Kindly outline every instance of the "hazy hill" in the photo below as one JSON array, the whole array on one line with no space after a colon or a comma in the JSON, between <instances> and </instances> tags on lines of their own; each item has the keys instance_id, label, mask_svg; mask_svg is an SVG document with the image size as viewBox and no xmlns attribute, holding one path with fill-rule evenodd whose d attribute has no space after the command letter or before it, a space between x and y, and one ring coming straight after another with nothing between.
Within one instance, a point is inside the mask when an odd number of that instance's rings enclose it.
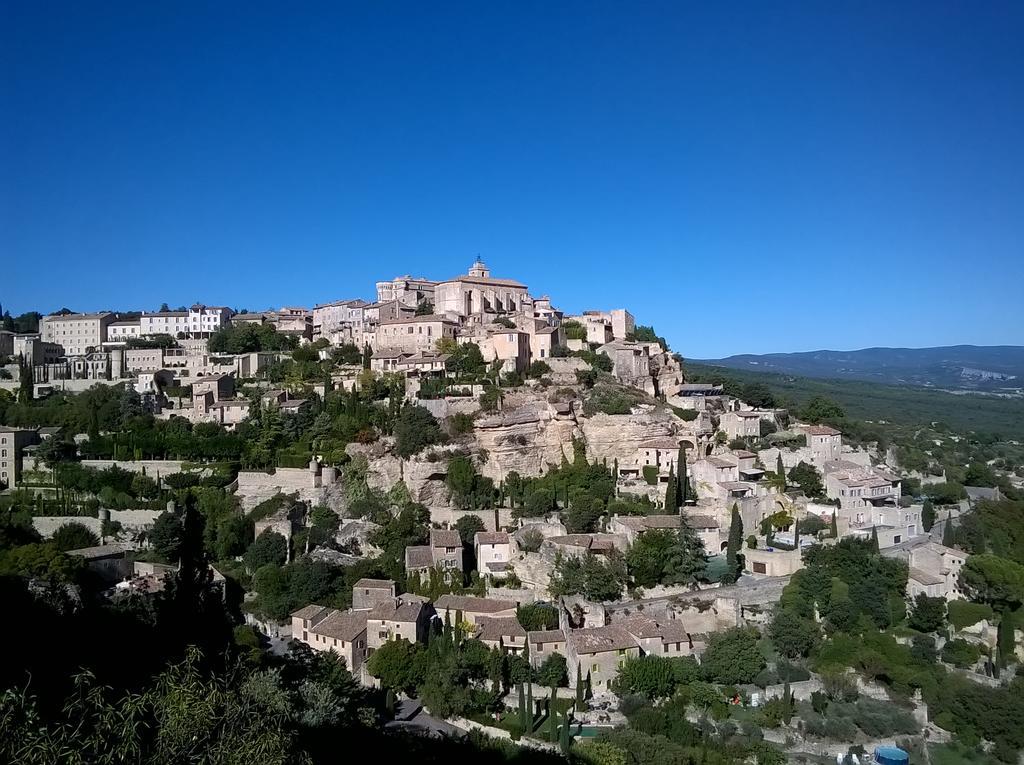
<instances>
[{"instance_id":1,"label":"hazy hill","mask_svg":"<svg viewBox=\"0 0 1024 765\"><path fill-rule=\"evenodd\" d=\"M1024 388L1024 346L982 346L961 345L929 348L872 348L850 351L825 350L797 353L745 354L701 362L735 369L797 375L816 378L859 380L898 385L909 385L958 390L1006 392Z\"/></svg>"}]
</instances>

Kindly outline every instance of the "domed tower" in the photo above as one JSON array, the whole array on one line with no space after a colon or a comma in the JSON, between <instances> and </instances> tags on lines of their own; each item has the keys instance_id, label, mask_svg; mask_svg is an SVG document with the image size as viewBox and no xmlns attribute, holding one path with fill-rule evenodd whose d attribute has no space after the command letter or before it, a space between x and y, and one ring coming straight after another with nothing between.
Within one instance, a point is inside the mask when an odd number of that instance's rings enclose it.
<instances>
[{"instance_id":1,"label":"domed tower","mask_svg":"<svg viewBox=\"0 0 1024 765\"><path fill-rule=\"evenodd\" d=\"M480 278L490 278L490 270L478 256L469 270L469 276Z\"/></svg>"}]
</instances>

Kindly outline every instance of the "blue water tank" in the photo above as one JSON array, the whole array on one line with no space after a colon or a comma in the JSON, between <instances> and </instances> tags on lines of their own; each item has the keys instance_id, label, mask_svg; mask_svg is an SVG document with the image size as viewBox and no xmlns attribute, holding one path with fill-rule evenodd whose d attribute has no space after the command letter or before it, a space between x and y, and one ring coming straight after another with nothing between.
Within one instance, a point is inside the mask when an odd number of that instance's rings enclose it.
<instances>
[{"instance_id":1,"label":"blue water tank","mask_svg":"<svg viewBox=\"0 0 1024 765\"><path fill-rule=\"evenodd\" d=\"M904 750L895 746L881 746L876 748L874 755L874 761L880 765L908 765L909 759L909 754Z\"/></svg>"}]
</instances>

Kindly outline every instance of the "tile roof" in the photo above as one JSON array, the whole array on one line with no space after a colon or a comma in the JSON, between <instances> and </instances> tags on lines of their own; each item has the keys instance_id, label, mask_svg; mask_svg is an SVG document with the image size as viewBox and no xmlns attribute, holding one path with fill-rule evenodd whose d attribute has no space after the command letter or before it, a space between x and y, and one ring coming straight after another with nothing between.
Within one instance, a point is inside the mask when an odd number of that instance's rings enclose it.
<instances>
[{"instance_id":1,"label":"tile roof","mask_svg":"<svg viewBox=\"0 0 1024 765\"><path fill-rule=\"evenodd\" d=\"M829 436L841 435L840 431L831 427L822 425L812 425L804 428L804 429L808 435Z\"/></svg>"},{"instance_id":2,"label":"tile roof","mask_svg":"<svg viewBox=\"0 0 1024 765\"><path fill-rule=\"evenodd\" d=\"M475 544L507 544L511 541L508 532L501 531L489 532L485 531L476 533L474 538Z\"/></svg>"},{"instance_id":3,"label":"tile roof","mask_svg":"<svg viewBox=\"0 0 1024 765\"><path fill-rule=\"evenodd\" d=\"M719 528L720 524L714 517L705 515L686 515L685 518L688 526L695 529L706 529Z\"/></svg>"},{"instance_id":4,"label":"tile roof","mask_svg":"<svg viewBox=\"0 0 1024 765\"><path fill-rule=\"evenodd\" d=\"M757 457L756 453L750 451L744 450L734 450L732 453L733 455L742 459L749 459Z\"/></svg>"},{"instance_id":5,"label":"tile roof","mask_svg":"<svg viewBox=\"0 0 1024 765\"><path fill-rule=\"evenodd\" d=\"M526 638L527 633L515 617L481 617L476 620L477 632L477 637L482 640L494 641L504 637Z\"/></svg>"},{"instance_id":6,"label":"tile roof","mask_svg":"<svg viewBox=\"0 0 1024 765\"><path fill-rule=\"evenodd\" d=\"M348 642L354 641L358 635L366 631L366 612L334 611L313 627L316 634Z\"/></svg>"},{"instance_id":7,"label":"tile roof","mask_svg":"<svg viewBox=\"0 0 1024 765\"><path fill-rule=\"evenodd\" d=\"M910 579L924 585L935 585L942 584L944 579L940 576L926 572L921 569L913 567L909 569L908 575Z\"/></svg>"},{"instance_id":8,"label":"tile roof","mask_svg":"<svg viewBox=\"0 0 1024 765\"><path fill-rule=\"evenodd\" d=\"M404 601L400 598L383 602L376 605L366 613L367 619L400 622L408 622L412 623L418 621L425 605L419 601Z\"/></svg>"},{"instance_id":9,"label":"tile roof","mask_svg":"<svg viewBox=\"0 0 1024 765\"><path fill-rule=\"evenodd\" d=\"M566 640L565 633L560 629L552 630L532 631L528 632L528 640L532 643L548 643L563 642Z\"/></svg>"},{"instance_id":10,"label":"tile roof","mask_svg":"<svg viewBox=\"0 0 1024 765\"><path fill-rule=\"evenodd\" d=\"M603 626L569 631L568 639L577 654L592 654L636 647L634 639L625 628L615 625Z\"/></svg>"},{"instance_id":11,"label":"tile roof","mask_svg":"<svg viewBox=\"0 0 1024 765\"><path fill-rule=\"evenodd\" d=\"M435 607L439 610L456 610L474 613L496 613L507 610L516 610L516 605L515 601L502 600L459 595L446 594L435 600Z\"/></svg>"},{"instance_id":12,"label":"tile roof","mask_svg":"<svg viewBox=\"0 0 1024 765\"><path fill-rule=\"evenodd\" d=\"M454 530L440 529L430 529L430 546L442 548L460 548L462 544L461 538L458 532Z\"/></svg>"},{"instance_id":13,"label":"tile roof","mask_svg":"<svg viewBox=\"0 0 1024 765\"><path fill-rule=\"evenodd\" d=\"M408 546L405 550L405 566L407 570L415 569L430 568L434 565L432 550L428 545L419 545L417 546Z\"/></svg>"},{"instance_id":14,"label":"tile roof","mask_svg":"<svg viewBox=\"0 0 1024 765\"><path fill-rule=\"evenodd\" d=\"M411 316L394 319L384 320L379 322L381 326L386 325L416 323L424 323L439 322L451 324L457 324L457 322L444 315L434 314L430 315Z\"/></svg>"},{"instance_id":15,"label":"tile roof","mask_svg":"<svg viewBox=\"0 0 1024 765\"><path fill-rule=\"evenodd\" d=\"M479 277L464 275L456 277L450 281L464 282L480 284L522 288L526 289L526 285L511 279L506 279L486 277Z\"/></svg>"},{"instance_id":16,"label":"tile roof","mask_svg":"<svg viewBox=\"0 0 1024 765\"><path fill-rule=\"evenodd\" d=\"M290 614L293 618L306 619L310 620L314 619L326 610L325 607L314 604L310 604Z\"/></svg>"},{"instance_id":17,"label":"tile roof","mask_svg":"<svg viewBox=\"0 0 1024 765\"><path fill-rule=\"evenodd\" d=\"M670 437L664 437L650 440L640 444L638 448L645 449L674 450L678 450L680 442L679 439L675 439Z\"/></svg>"},{"instance_id":18,"label":"tile roof","mask_svg":"<svg viewBox=\"0 0 1024 765\"><path fill-rule=\"evenodd\" d=\"M361 578L354 583L354 588L387 589L395 588L395 581L388 579L383 579Z\"/></svg>"}]
</instances>

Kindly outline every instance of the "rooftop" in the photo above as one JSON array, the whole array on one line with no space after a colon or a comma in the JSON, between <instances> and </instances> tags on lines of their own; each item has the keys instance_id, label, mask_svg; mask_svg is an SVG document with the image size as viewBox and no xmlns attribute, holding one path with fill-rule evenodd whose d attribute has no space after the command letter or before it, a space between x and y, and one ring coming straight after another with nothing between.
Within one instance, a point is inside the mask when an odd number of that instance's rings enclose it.
<instances>
[{"instance_id":1,"label":"rooftop","mask_svg":"<svg viewBox=\"0 0 1024 765\"><path fill-rule=\"evenodd\" d=\"M528 634L528 640L532 643L544 643L563 642L566 640L565 633L560 629L554 630L530 631Z\"/></svg>"},{"instance_id":2,"label":"rooftop","mask_svg":"<svg viewBox=\"0 0 1024 765\"><path fill-rule=\"evenodd\" d=\"M366 631L367 612L334 611L321 620L314 628L317 634L351 643L362 633Z\"/></svg>"},{"instance_id":3,"label":"rooftop","mask_svg":"<svg viewBox=\"0 0 1024 765\"><path fill-rule=\"evenodd\" d=\"M446 594L435 600L435 607L439 610L451 610L475 613L497 613L508 610L516 610L516 605L515 601L502 600L460 595Z\"/></svg>"},{"instance_id":4,"label":"rooftop","mask_svg":"<svg viewBox=\"0 0 1024 765\"><path fill-rule=\"evenodd\" d=\"M474 538L475 544L508 544L510 541L510 535L506 532L501 531L489 532L485 531L476 533Z\"/></svg>"},{"instance_id":5,"label":"rooftop","mask_svg":"<svg viewBox=\"0 0 1024 765\"><path fill-rule=\"evenodd\" d=\"M406 569L414 569L431 568L434 564L432 551L430 546L426 545L419 545L417 546L408 546L405 550L405 565Z\"/></svg>"},{"instance_id":6,"label":"rooftop","mask_svg":"<svg viewBox=\"0 0 1024 765\"><path fill-rule=\"evenodd\" d=\"M525 629L520 625L516 617L480 617L476 623L478 631L476 637L482 640L489 640L493 641L507 636L519 638L526 638L527 634Z\"/></svg>"},{"instance_id":7,"label":"rooftop","mask_svg":"<svg viewBox=\"0 0 1024 765\"><path fill-rule=\"evenodd\" d=\"M462 548L462 541L458 531L443 529L430 529L430 546L438 548Z\"/></svg>"},{"instance_id":8,"label":"rooftop","mask_svg":"<svg viewBox=\"0 0 1024 765\"><path fill-rule=\"evenodd\" d=\"M579 629L570 631L567 641L574 647L576 654L590 654L632 648L636 645L633 638L625 628L615 625L608 625L599 627Z\"/></svg>"},{"instance_id":9,"label":"rooftop","mask_svg":"<svg viewBox=\"0 0 1024 765\"><path fill-rule=\"evenodd\" d=\"M390 589L395 587L395 581L388 579L383 579L361 578L354 583L354 588L375 589Z\"/></svg>"}]
</instances>

